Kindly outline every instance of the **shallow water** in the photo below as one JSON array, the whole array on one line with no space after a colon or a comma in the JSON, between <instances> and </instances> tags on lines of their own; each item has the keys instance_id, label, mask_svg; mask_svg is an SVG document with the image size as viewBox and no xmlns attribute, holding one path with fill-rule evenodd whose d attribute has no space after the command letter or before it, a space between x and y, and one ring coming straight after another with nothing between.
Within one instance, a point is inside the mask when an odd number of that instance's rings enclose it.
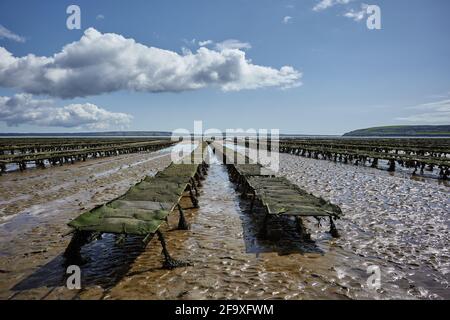
<instances>
[{"instance_id":1,"label":"shallow water","mask_svg":"<svg viewBox=\"0 0 450 320\"><path fill-rule=\"evenodd\" d=\"M163 227L169 251L174 258L188 261L193 265L169 271L162 269L161 246L155 237L144 250L139 238L130 237L124 245L116 245L116 237L109 235L84 247L82 253L88 262L82 266L82 291L70 291L64 285L64 261L61 256L69 240L60 236L68 230L64 223L78 214L69 202L54 203L48 220L44 211L34 215L18 214L9 223L0 224L0 297L19 299L40 298L122 299L341 299L450 298L448 283L449 256L448 251L448 188L434 183L422 182L391 175L379 170L352 166L282 154L280 173L316 195L329 199L342 207L345 217L336 223L342 237L338 240L330 238L326 221L320 228L315 220L307 220L306 225L316 242L308 244L300 240L293 221L284 218L274 222L270 231L276 238L270 241L259 236L262 213L258 209L253 215L247 212L248 202L237 194L229 180L226 168L216 161L212 164L200 190L199 209L186 209L186 217L192 228L187 231L176 230L178 215L172 212L168 224ZM367 266L379 265L381 272L381 290L369 289ZM27 231L15 230L19 224L31 227ZM192 207L187 197L181 204L186 208ZM156 169L156 165L149 162L147 168ZM110 184L120 183L122 176Z\"/></svg>"}]
</instances>

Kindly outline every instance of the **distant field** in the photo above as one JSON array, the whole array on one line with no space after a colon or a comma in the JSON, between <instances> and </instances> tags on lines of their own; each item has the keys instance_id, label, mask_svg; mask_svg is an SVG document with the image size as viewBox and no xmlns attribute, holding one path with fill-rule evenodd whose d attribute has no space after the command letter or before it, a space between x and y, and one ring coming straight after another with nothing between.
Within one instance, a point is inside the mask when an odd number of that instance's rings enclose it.
<instances>
[{"instance_id":1,"label":"distant field","mask_svg":"<svg viewBox=\"0 0 450 320\"><path fill-rule=\"evenodd\" d=\"M416 137L420 136L435 137L450 137L450 125L441 125L439 126L392 126L376 127L357 130L346 133L344 136L355 136L353 137L361 136L365 137L372 136L391 136Z\"/></svg>"}]
</instances>

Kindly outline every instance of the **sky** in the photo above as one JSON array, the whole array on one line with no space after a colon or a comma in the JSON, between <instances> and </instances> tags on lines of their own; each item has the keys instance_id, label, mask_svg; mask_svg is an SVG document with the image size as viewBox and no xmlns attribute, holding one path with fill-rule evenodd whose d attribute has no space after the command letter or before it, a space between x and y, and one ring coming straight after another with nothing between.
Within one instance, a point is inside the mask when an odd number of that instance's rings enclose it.
<instances>
[{"instance_id":1,"label":"sky","mask_svg":"<svg viewBox=\"0 0 450 320\"><path fill-rule=\"evenodd\" d=\"M285 0L228 0L80 1L50 1L1 0L0 5L0 132L71 132L125 130L172 130L183 128L192 131L195 119L203 121L203 129L278 129L283 133L310 134L341 134L353 130L372 126L422 124L450 124L450 4L449 0ZM80 29L67 29L67 9L71 4L80 7ZM380 7L381 29L368 29L368 4Z\"/></svg>"}]
</instances>

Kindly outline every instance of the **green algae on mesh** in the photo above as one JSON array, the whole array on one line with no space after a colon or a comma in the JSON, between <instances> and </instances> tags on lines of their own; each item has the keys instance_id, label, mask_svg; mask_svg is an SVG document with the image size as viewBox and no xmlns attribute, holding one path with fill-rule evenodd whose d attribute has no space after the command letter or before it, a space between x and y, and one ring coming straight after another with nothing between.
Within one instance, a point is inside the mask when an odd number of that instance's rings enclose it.
<instances>
[{"instance_id":1,"label":"green algae on mesh","mask_svg":"<svg viewBox=\"0 0 450 320\"><path fill-rule=\"evenodd\" d=\"M72 227L78 230L103 232L104 233L117 233L141 235L146 235L156 232L183 195L192 178L196 175L199 169L199 164L171 164L165 169L157 173L155 177L147 177L143 180L130 188L124 195L104 205L95 208L82 214L68 224ZM200 148L204 148L206 144L202 144Z\"/></svg>"},{"instance_id":2,"label":"green algae on mesh","mask_svg":"<svg viewBox=\"0 0 450 320\"><path fill-rule=\"evenodd\" d=\"M144 235L155 232L161 223L163 223L169 212L168 210L147 210L130 208L126 210L112 208L108 205L103 205L85 213L84 213L68 224L69 226L79 230L90 231L98 231L99 229L103 232L114 233L123 233L140 235Z\"/></svg>"},{"instance_id":3,"label":"green algae on mesh","mask_svg":"<svg viewBox=\"0 0 450 320\"><path fill-rule=\"evenodd\" d=\"M198 168L199 165L193 164L176 164L172 163L172 164L168 166L165 170L158 172L155 176L156 178L179 177L194 177L197 172Z\"/></svg>"},{"instance_id":4,"label":"green algae on mesh","mask_svg":"<svg viewBox=\"0 0 450 320\"><path fill-rule=\"evenodd\" d=\"M262 204L266 207L269 214L283 214L301 216L340 216L342 213L339 207L321 198L308 193L291 182L287 179L283 177L251 176L247 178L247 182L254 191L256 196L261 200Z\"/></svg>"},{"instance_id":5,"label":"green algae on mesh","mask_svg":"<svg viewBox=\"0 0 450 320\"><path fill-rule=\"evenodd\" d=\"M240 175L247 176L275 176L274 172L270 170L265 168L259 164L239 164L234 166L237 171Z\"/></svg>"}]
</instances>

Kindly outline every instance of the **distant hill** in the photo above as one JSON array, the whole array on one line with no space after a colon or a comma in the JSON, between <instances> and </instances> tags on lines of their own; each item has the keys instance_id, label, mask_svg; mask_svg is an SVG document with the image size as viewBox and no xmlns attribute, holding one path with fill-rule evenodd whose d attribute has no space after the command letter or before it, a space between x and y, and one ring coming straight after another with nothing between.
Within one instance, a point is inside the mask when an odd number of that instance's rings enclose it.
<instances>
[{"instance_id":1,"label":"distant hill","mask_svg":"<svg viewBox=\"0 0 450 320\"><path fill-rule=\"evenodd\" d=\"M15 136L22 137L26 136L41 137L95 137L100 136L105 137L127 137L134 136L145 137L149 136L154 137L165 136L165 137L169 136L170 137L172 133L163 131L110 131L108 132L87 132L65 133L0 133L0 136Z\"/></svg>"},{"instance_id":2,"label":"distant hill","mask_svg":"<svg viewBox=\"0 0 450 320\"><path fill-rule=\"evenodd\" d=\"M390 126L376 127L352 131L344 134L344 136L355 137L383 136L391 136L395 137L397 136L412 137L416 136L437 137L450 137L450 125L412 125L408 126Z\"/></svg>"}]
</instances>

